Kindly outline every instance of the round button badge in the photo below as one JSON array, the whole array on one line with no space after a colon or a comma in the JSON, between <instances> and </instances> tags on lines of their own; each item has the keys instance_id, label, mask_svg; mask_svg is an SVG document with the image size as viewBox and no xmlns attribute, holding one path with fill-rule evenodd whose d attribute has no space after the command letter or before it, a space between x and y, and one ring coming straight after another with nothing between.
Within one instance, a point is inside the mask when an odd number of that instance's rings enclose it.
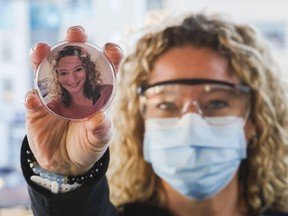
<instances>
[{"instance_id":1,"label":"round button badge","mask_svg":"<svg viewBox=\"0 0 288 216\"><path fill-rule=\"evenodd\" d=\"M61 42L50 48L51 52L42 62L37 69L35 85L41 100L44 106L51 114L67 120L84 120L99 112L105 111L109 106L115 94L116 86L116 80L114 71L112 66L105 56L100 48L90 42L82 43L73 43Z\"/></svg>"}]
</instances>

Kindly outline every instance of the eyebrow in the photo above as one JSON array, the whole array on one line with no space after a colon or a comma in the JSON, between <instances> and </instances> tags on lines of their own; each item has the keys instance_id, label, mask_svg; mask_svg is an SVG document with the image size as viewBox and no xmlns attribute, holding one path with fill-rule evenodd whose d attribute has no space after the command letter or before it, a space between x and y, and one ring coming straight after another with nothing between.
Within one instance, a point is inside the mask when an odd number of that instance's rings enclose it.
<instances>
[{"instance_id":1,"label":"eyebrow","mask_svg":"<svg viewBox=\"0 0 288 216\"><path fill-rule=\"evenodd\" d=\"M74 65L73 69L80 67L84 67L82 66L84 65L80 64L75 66ZM67 69L66 68L58 70L58 69L57 67L57 71L61 71L59 72L63 71L67 71Z\"/></svg>"}]
</instances>

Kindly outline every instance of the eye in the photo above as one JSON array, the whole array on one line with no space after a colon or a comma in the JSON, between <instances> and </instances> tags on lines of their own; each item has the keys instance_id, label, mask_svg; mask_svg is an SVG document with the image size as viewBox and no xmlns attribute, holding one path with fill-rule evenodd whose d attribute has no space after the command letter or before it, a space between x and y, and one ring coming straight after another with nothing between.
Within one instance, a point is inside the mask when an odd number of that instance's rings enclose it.
<instances>
[{"instance_id":1,"label":"eye","mask_svg":"<svg viewBox=\"0 0 288 216\"><path fill-rule=\"evenodd\" d=\"M164 110L162 111L167 111L172 112L170 111L175 111L179 110L179 107L174 102L164 101L160 103L159 103L156 105L157 109Z\"/></svg>"},{"instance_id":2,"label":"eye","mask_svg":"<svg viewBox=\"0 0 288 216\"><path fill-rule=\"evenodd\" d=\"M58 76L63 76L67 75L67 72L63 71L59 71L61 72L58 72Z\"/></svg>"},{"instance_id":3,"label":"eye","mask_svg":"<svg viewBox=\"0 0 288 216\"><path fill-rule=\"evenodd\" d=\"M83 70L83 67L78 67L74 70L77 72L79 72Z\"/></svg>"},{"instance_id":4,"label":"eye","mask_svg":"<svg viewBox=\"0 0 288 216\"><path fill-rule=\"evenodd\" d=\"M205 103L202 108L204 110L216 110L223 109L229 107L229 101L228 101L221 99L214 99L216 100L212 100Z\"/></svg>"}]
</instances>

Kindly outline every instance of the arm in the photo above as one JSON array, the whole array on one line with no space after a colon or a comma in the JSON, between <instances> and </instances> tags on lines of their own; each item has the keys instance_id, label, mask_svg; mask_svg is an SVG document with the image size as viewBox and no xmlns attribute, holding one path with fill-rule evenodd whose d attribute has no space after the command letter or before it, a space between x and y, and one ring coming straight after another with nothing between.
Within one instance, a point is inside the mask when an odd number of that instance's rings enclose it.
<instances>
[{"instance_id":1,"label":"arm","mask_svg":"<svg viewBox=\"0 0 288 216\"><path fill-rule=\"evenodd\" d=\"M104 154L98 161L103 164L96 177L90 182L84 184L80 188L70 192L59 194L52 194L49 190L45 189L31 181L30 178L33 174L34 175L27 161L27 150L30 150L26 136L22 143L21 154L21 164L23 173L28 185L29 194L31 199L32 209L35 216L53 216L61 216L66 215L73 216L73 215L77 216L81 215L90 216L106 216L104 215L111 216L118 215L118 214L114 206L110 203L109 198L109 190L106 178L105 173L108 167L109 161L109 149Z\"/></svg>"},{"instance_id":2,"label":"arm","mask_svg":"<svg viewBox=\"0 0 288 216\"><path fill-rule=\"evenodd\" d=\"M111 119L102 112L84 121L67 121L56 117L47 112L43 106L37 93L33 90L26 94L24 105L26 109L26 118L27 138L24 139L21 152L21 161L23 173L28 184L32 206L35 216L73 215L78 216L117 215L116 209L111 204L109 200L109 192L105 174L109 161L108 143L111 137ZM27 162L27 149L30 149L38 163L41 167L51 173L63 176L81 176L86 174L96 164L103 159L106 162L104 168L99 176L91 181L85 183L79 188L69 192L60 194L55 194L31 181L30 178L33 174L31 169ZM37 43L30 52L30 57L33 69L35 71L44 58L50 53L51 48L48 44L42 43ZM107 57L114 65L115 73L122 58L122 52L120 48L112 44L107 44L104 48L104 52ZM83 29L79 27L73 27L68 30L66 38L67 42L86 42L86 35Z\"/></svg>"}]
</instances>

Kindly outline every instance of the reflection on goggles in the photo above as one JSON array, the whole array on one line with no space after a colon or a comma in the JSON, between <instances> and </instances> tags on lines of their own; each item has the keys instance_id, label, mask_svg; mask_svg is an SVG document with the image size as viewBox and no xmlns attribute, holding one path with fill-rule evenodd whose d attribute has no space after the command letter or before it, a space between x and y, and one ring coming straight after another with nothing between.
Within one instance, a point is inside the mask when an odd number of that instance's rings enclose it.
<instances>
[{"instance_id":1,"label":"reflection on goggles","mask_svg":"<svg viewBox=\"0 0 288 216\"><path fill-rule=\"evenodd\" d=\"M196 112L204 117L217 117L234 116L246 118L249 112L250 105L249 102L250 88L246 86L233 84L226 82L214 80L201 80L190 79L188 80L175 80L143 87L139 90L140 96L141 111L144 118L160 118L181 117L184 113L191 112Z\"/></svg>"}]
</instances>

